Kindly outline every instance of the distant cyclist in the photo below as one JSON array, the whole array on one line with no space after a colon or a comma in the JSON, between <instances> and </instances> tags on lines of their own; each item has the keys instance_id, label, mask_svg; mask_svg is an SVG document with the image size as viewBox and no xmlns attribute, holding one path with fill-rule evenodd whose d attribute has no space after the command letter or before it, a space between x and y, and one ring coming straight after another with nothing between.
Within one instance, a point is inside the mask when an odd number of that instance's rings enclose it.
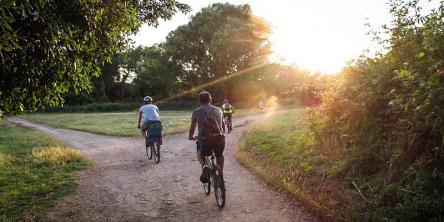
<instances>
[{"instance_id":1,"label":"distant cyclist","mask_svg":"<svg viewBox=\"0 0 444 222\"><path fill-rule=\"evenodd\" d=\"M200 177L201 182L205 183L209 170L205 163L206 157L210 156L214 150L217 165L223 168L224 160L223 152L225 147L225 138L222 132L221 123L222 125L222 112L220 108L211 105L212 100L211 93L204 91L199 94L198 100L201 105L193 111L189 132L189 140L195 140L194 133L197 124L198 127L197 156L202 168L202 173Z\"/></svg>"},{"instance_id":2,"label":"distant cyclist","mask_svg":"<svg viewBox=\"0 0 444 222\"><path fill-rule=\"evenodd\" d=\"M226 117L227 118L227 122L223 121L222 123L222 127L225 133L225 124L227 124L228 131L229 133L232 129L231 130L232 124L231 126L232 120L232 115L234 112L234 107L230 104L229 103L227 99L224 99L224 102L222 106L223 118L224 121Z\"/></svg>"},{"instance_id":3,"label":"distant cyclist","mask_svg":"<svg viewBox=\"0 0 444 222\"><path fill-rule=\"evenodd\" d=\"M259 107L261 111L262 112L263 112L265 107L265 103L262 101L259 102Z\"/></svg>"},{"instance_id":4,"label":"distant cyclist","mask_svg":"<svg viewBox=\"0 0 444 222\"><path fill-rule=\"evenodd\" d=\"M138 125L138 129L140 129L142 134L146 139L147 137L147 132L149 125L150 121L160 121L159 110L157 106L153 104L153 100L151 96L147 96L143 98L144 102L144 105L140 107L139 112ZM141 121L143 118L143 123L141 127Z\"/></svg>"}]
</instances>

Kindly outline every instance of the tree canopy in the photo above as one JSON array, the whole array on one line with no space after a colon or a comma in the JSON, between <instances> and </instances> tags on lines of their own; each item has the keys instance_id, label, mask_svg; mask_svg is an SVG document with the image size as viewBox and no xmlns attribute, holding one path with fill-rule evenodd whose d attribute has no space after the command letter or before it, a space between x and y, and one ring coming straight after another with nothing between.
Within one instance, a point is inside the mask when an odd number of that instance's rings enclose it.
<instances>
[{"instance_id":1,"label":"tree canopy","mask_svg":"<svg viewBox=\"0 0 444 222\"><path fill-rule=\"evenodd\" d=\"M189 7L174 0L129 0L125 1L115 0L108 1L94 0L39 0L35 1L15 0L3 0L0 6L0 110L7 115L23 111L32 111L44 106L60 104L64 99L60 96L69 90L78 91L91 88L91 78L100 74L100 64L111 59L111 55L125 48L128 42L128 36L136 32L141 24L157 25L158 19L168 19L178 11L185 12L189 11Z\"/></svg>"},{"instance_id":2,"label":"tree canopy","mask_svg":"<svg viewBox=\"0 0 444 222\"><path fill-rule=\"evenodd\" d=\"M182 67L182 71L179 78L190 85L198 85L226 76L255 64L265 62L270 52L270 48L267 39L270 33L270 26L262 19L253 15L249 5L234 5L217 3L204 8L190 19L192 20L187 24L179 27L168 35L167 40L165 44L166 48L170 53L174 62Z\"/></svg>"}]
</instances>

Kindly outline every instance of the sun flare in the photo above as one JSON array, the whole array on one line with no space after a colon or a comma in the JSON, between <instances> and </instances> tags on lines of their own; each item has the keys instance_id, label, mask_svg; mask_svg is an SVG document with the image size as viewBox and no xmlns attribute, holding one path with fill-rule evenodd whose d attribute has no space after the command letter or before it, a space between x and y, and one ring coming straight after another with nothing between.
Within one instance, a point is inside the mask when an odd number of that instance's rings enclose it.
<instances>
[{"instance_id":1,"label":"sun flare","mask_svg":"<svg viewBox=\"0 0 444 222\"><path fill-rule=\"evenodd\" d=\"M269 39L272 44L273 51L272 60L286 64L294 64L302 68L307 69L313 72L319 72L327 74L331 74L339 72L350 60L356 58L366 50L375 46L370 37L365 34L369 31L364 25L367 21L364 14L365 10L380 11L372 5L357 3L353 1L345 0L334 2L318 0L310 1L284 1L287 7L274 10L265 7L257 6L258 11L262 16L266 17L272 27L273 31Z\"/></svg>"}]
</instances>

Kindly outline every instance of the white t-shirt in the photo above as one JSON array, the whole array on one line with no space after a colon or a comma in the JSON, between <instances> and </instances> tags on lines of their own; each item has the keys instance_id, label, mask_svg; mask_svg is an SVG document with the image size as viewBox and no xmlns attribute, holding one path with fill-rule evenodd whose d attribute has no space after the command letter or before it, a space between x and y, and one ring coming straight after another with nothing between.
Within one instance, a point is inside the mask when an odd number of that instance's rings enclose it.
<instances>
[{"instance_id":1,"label":"white t-shirt","mask_svg":"<svg viewBox=\"0 0 444 222\"><path fill-rule=\"evenodd\" d=\"M139 110L139 113L141 113L143 118L143 122L146 122L150 120L160 120L159 114L159 110L157 106L152 104L148 104L141 106Z\"/></svg>"}]
</instances>

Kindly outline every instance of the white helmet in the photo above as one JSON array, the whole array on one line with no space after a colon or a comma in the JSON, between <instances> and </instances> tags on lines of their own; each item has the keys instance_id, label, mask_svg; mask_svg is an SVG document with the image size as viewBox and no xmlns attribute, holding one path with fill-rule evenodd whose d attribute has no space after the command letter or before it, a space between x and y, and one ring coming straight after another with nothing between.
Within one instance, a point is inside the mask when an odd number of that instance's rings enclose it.
<instances>
[{"instance_id":1,"label":"white helmet","mask_svg":"<svg viewBox=\"0 0 444 222\"><path fill-rule=\"evenodd\" d=\"M146 102L153 102L153 101L152 97L148 96L145 96L143 100Z\"/></svg>"}]
</instances>

